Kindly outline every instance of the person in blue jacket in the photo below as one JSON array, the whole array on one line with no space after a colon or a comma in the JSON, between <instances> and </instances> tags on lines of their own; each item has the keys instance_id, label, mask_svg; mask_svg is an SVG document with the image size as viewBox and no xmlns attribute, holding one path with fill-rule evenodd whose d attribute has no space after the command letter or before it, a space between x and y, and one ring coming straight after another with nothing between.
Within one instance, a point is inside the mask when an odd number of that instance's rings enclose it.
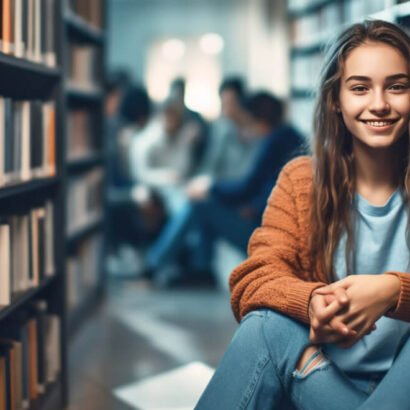
<instances>
[{"instance_id":1,"label":"person in blue jacket","mask_svg":"<svg viewBox=\"0 0 410 410\"><path fill-rule=\"evenodd\" d=\"M177 258L186 241L189 232L198 232L198 240L194 248L192 264L193 270L199 272L209 272L213 258L213 249L216 239L223 238L239 249L245 252L249 238L256 227L260 225L262 214L271 191L283 166L293 157L306 153L305 139L290 125L284 122L284 103L272 94L263 91L255 93L244 100L243 105L249 117L249 130L253 137L260 139L259 149L247 173L239 179L217 181L210 185L186 190L190 199L177 215L169 221L159 238L149 250L147 260L148 267L153 271L154 280L164 283L170 282L179 275L181 270L177 265Z\"/></svg>"}]
</instances>

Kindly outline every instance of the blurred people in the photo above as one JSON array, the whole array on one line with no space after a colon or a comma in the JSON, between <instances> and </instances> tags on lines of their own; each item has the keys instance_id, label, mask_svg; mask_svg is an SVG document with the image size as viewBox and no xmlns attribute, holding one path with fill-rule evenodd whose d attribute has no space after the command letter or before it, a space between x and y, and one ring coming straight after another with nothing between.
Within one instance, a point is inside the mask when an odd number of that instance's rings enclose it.
<instances>
[{"instance_id":1,"label":"blurred people","mask_svg":"<svg viewBox=\"0 0 410 410\"><path fill-rule=\"evenodd\" d=\"M177 272L175 267L176 259L184 243L187 233L193 228L201 232L198 243L194 250L193 267L197 272L209 272L213 257L213 246L217 238L223 238L241 250L245 252L248 240L253 231L260 223L263 210L282 166L291 158L304 152L305 148L304 140L293 127L283 121L284 108L283 102L267 92L257 92L244 101L244 108L248 115L249 126L253 136L261 142L251 168L240 178L217 181L202 189L188 190L191 202L187 202L185 207L181 209L173 223L154 245L148 255L148 262L151 268L155 269L158 275Z\"/></svg>"},{"instance_id":2,"label":"blurred people","mask_svg":"<svg viewBox=\"0 0 410 410\"><path fill-rule=\"evenodd\" d=\"M211 126L205 154L198 171L198 175L191 180L186 188L193 196L196 190L203 190L208 188L212 183L221 179L234 178L242 176L249 168L254 158L259 141L251 138L245 132L247 125L248 116L242 106L245 91L242 79L238 77L229 77L223 81L220 87L219 92L221 103L221 117Z\"/></svg>"},{"instance_id":3,"label":"blurred people","mask_svg":"<svg viewBox=\"0 0 410 410\"><path fill-rule=\"evenodd\" d=\"M141 224L140 231L146 233L144 244L149 243L156 237L161 230L167 218L171 218L186 203L186 195L184 191L184 186L187 180L192 176L195 163L193 155L194 148L199 134L197 122L184 118L184 110L180 103L174 99L168 99L164 104L158 117L149 124L144 131L134 138L129 154L132 176L134 183L132 198L138 206Z\"/></svg>"}]
</instances>

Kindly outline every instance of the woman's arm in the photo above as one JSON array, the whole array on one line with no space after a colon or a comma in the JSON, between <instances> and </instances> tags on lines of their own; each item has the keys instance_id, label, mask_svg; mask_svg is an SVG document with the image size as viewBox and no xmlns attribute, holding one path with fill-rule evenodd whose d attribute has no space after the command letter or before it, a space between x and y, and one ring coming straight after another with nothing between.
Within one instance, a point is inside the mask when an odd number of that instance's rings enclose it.
<instances>
[{"instance_id":1,"label":"woman's arm","mask_svg":"<svg viewBox=\"0 0 410 410\"><path fill-rule=\"evenodd\" d=\"M326 284L322 282L313 280L312 275L308 270L307 237L309 233L307 225L307 211L311 180L311 160L305 157L293 161L284 168L279 177L277 184L273 190L264 213L262 226L253 233L248 246L249 257L233 271L230 278L231 298L232 308L238 321L249 311L264 307L281 312L305 323L309 323L309 315L308 311L310 298L313 291ZM301 197L301 209L298 209L297 202Z\"/></svg>"}]
</instances>

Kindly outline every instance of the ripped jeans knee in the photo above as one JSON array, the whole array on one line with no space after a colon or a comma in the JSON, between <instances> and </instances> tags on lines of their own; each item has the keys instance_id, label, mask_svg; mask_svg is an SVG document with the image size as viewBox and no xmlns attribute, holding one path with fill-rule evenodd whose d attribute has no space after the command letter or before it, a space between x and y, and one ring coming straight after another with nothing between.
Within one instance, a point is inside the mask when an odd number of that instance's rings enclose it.
<instances>
[{"instance_id":1,"label":"ripped jeans knee","mask_svg":"<svg viewBox=\"0 0 410 410\"><path fill-rule=\"evenodd\" d=\"M329 366L330 362L325 356L322 351L321 347L317 347L312 345L308 346L302 354L296 367L292 375L295 378L301 379L305 378L314 372L322 370Z\"/></svg>"}]
</instances>

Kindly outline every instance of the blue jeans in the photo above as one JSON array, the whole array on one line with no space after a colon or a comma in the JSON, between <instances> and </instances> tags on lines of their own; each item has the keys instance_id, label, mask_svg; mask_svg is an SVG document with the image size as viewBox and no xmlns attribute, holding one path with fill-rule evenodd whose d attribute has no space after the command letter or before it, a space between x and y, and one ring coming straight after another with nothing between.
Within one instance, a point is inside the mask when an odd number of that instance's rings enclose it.
<instances>
[{"instance_id":1,"label":"blue jeans","mask_svg":"<svg viewBox=\"0 0 410 410\"><path fill-rule=\"evenodd\" d=\"M210 198L203 201L197 202L187 202L172 216L165 226L158 239L153 245L149 251L147 257L147 261L149 266L154 269L161 267L168 263L174 263L184 244L188 232L196 231L200 240L196 247L195 258L195 268L199 270L206 270L210 268L209 264L213 259L213 249L216 238L224 238L232 244L245 252L249 238L257 225L258 221L244 219L234 207L226 205L214 198Z\"/></svg>"},{"instance_id":2,"label":"blue jeans","mask_svg":"<svg viewBox=\"0 0 410 410\"><path fill-rule=\"evenodd\" d=\"M245 316L219 366L195 408L197 410L241 410L245 409L270 410L298 409L302 410L401 410L410 409L409 379L410 369L410 342L406 342L397 356L390 370L384 375L346 375L327 359L306 374L301 370L296 370L297 364L306 347L310 345L308 327L286 316L270 310L263 309L252 312Z\"/></svg>"}]
</instances>

